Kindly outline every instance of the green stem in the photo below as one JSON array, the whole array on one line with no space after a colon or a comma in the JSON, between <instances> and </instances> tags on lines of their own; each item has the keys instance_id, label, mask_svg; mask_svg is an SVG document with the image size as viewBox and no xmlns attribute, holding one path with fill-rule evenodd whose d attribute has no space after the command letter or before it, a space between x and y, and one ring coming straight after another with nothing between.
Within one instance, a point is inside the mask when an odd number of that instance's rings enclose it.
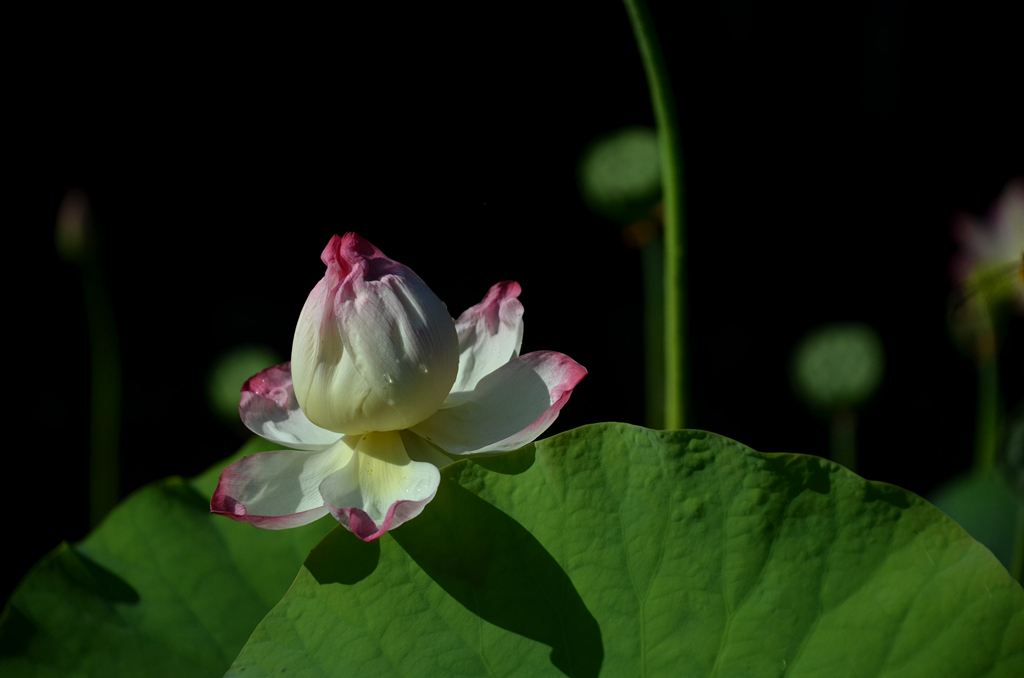
<instances>
[{"instance_id":1,"label":"green stem","mask_svg":"<svg viewBox=\"0 0 1024 678\"><path fill-rule=\"evenodd\" d=\"M119 352L114 317L110 301L102 282L98 257L94 254L82 262L82 275L86 310L90 340L91 364L90 421L90 504L89 508L90 524L94 527L118 502L120 491L119 435L120 423L121 383Z\"/></svg>"},{"instance_id":2,"label":"green stem","mask_svg":"<svg viewBox=\"0 0 1024 678\"><path fill-rule=\"evenodd\" d=\"M998 361L994 348L981 354L978 365L978 384L974 464L975 470L981 472L992 470L995 466L1000 424Z\"/></svg>"},{"instance_id":3,"label":"green stem","mask_svg":"<svg viewBox=\"0 0 1024 678\"><path fill-rule=\"evenodd\" d=\"M663 242L660 235L640 248L643 282L644 302L646 383L645 422L648 427L654 429L662 429L665 425L665 379L663 343L664 339L663 320Z\"/></svg>"},{"instance_id":4,"label":"green stem","mask_svg":"<svg viewBox=\"0 0 1024 678\"><path fill-rule=\"evenodd\" d=\"M687 407L686 294L684 273L685 251L685 235L683 217L682 156L678 122L668 74L649 11L644 0L623 0L630 18L648 82L659 137L664 207L664 336L665 428L676 429L686 426Z\"/></svg>"},{"instance_id":5,"label":"green stem","mask_svg":"<svg viewBox=\"0 0 1024 678\"><path fill-rule=\"evenodd\" d=\"M843 409L833 414L831 418L830 445L831 449L830 454L831 459L852 471L856 471L856 425L857 421L856 414L852 409Z\"/></svg>"},{"instance_id":6,"label":"green stem","mask_svg":"<svg viewBox=\"0 0 1024 678\"><path fill-rule=\"evenodd\" d=\"M1014 553L1013 557L1011 573L1014 579L1024 585L1024 503L1018 498L1018 505L1016 525Z\"/></svg>"}]
</instances>

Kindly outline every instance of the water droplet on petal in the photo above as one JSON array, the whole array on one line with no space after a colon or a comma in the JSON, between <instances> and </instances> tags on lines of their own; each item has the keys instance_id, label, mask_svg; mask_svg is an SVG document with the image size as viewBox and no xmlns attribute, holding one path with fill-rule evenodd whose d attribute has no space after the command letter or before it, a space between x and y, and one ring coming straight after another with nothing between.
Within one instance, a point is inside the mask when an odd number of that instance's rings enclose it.
<instances>
[{"instance_id":1,"label":"water droplet on petal","mask_svg":"<svg viewBox=\"0 0 1024 678\"><path fill-rule=\"evenodd\" d=\"M429 370L428 371L428 367L424 364L420 364L419 367L419 371L424 374L427 374Z\"/></svg>"},{"instance_id":2,"label":"water droplet on petal","mask_svg":"<svg viewBox=\"0 0 1024 678\"><path fill-rule=\"evenodd\" d=\"M393 384L393 379L389 374L385 373L383 376L384 380L389 384Z\"/></svg>"},{"instance_id":3,"label":"water droplet on petal","mask_svg":"<svg viewBox=\"0 0 1024 678\"><path fill-rule=\"evenodd\" d=\"M395 400L392 398L388 398L386 402L387 402L388 405L393 406L395 405Z\"/></svg>"}]
</instances>

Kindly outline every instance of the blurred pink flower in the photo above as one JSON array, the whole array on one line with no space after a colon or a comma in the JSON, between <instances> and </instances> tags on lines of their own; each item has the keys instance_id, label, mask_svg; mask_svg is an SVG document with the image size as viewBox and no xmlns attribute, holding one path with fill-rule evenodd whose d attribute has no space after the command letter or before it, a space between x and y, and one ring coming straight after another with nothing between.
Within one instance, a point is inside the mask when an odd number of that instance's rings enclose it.
<instances>
[{"instance_id":1,"label":"blurred pink flower","mask_svg":"<svg viewBox=\"0 0 1024 678\"><path fill-rule=\"evenodd\" d=\"M246 457L224 469L210 511L269 530L304 525L329 513L364 541L371 541L419 514L434 495L440 480L439 468L451 462L447 455L487 455L513 450L533 441L550 426L587 370L563 354L547 351L519 355L523 332L520 286L513 281L495 284L482 301L453 321L443 304L417 275L354 233L333 237L321 256L328 272L309 295L296 327L291 362L264 370L244 383L239 411L245 425L260 436L293 449L267 452Z\"/></svg>"},{"instance_id":2,"label":"blurred pink flower","mask_svg":"<svg viewBox=\"0 0 1024 678\"><path fill-rule=\"evenodd\" d=\"M1010 181L991 208L987 219L982 219L963 212L955 215L952 225L953 235L961 249L952 257L950 270L952 278L965 295L982 295L989 301L1014 300L1019 310L1024 310L1024 176Z\"/></svg>"}]
</instances>

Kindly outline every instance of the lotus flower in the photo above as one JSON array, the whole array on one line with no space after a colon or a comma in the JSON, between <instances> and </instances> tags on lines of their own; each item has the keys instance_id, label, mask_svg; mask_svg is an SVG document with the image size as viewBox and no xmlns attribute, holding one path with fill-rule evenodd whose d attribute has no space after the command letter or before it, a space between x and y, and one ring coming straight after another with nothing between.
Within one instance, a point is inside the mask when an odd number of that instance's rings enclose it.
<instances>
[{"instance_id":1,"label":"lotus flower","mask_svg":"<svg viewBox=\"0 0 1024 678\"><path fill-rule=\"evenodd\" d=\"M966 213L958 213L953 220L953 236L961 245L951 262L951 275L967 296L984 298L989 301L1013 300L1019 312L1024 312L1024 177L1019 177L1009 182L991 209L988 218L983 220Z\"/></svg>"},{"instance_id":2,"label":"lotus flower","mask_svg":"<svg viewBox=\"0 0 1024 678\"><path fill-rule=\"evenodd\" d=\"M444 305L417 275L354 233L333 237L321 256L328 270L304 304L294 336L291 362L265 369L243 384L239 414L248 428L264 438L292 449L249 455L225 469L211 501L211 512L270 530L304 525L329 513L364 541L371 541L418 515L433 497L440 482L439 469L461 455L494 455L531 443L552 424L586 370L564 354L547 351L519 355L523 332L520 286L513 281L495 284L482 301L453 321Z\"/></svg>"}]
</instances>

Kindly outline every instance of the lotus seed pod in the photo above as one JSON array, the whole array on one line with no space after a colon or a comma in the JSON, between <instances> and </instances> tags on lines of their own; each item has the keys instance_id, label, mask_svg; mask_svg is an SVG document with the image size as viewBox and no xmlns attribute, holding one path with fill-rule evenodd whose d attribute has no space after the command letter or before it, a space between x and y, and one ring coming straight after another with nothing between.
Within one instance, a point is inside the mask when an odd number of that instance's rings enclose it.
<instances>
[{"instance_id":1,"label":"lotus seed pod","mask_svg":"<svg viewBox=\"0 0 1024 678\"><path fill-rule=\"evenodd\" d=\"M871 327L857 323L843 323L821 327L805 336L794 353L792 368L793 387L799 396L817 413L827 414L846 408L856 408L872 396L880 384L884 370L884 351L881 340Z\"/></svg>"},{"instance_id":2,"label":"lotus seed pod","mask_svg":"<svg viewBox=\"0 0 1024 678\"><path fill-rule=\"evenodd\" d=\"M633 126L623 128L597 138L584 150L578 168L578 181L583 200L593 212L612 221L626 225L647 215L661 197L661 174L659 145L655 131L649 128Z\"/></svg>"}]
</instances>

